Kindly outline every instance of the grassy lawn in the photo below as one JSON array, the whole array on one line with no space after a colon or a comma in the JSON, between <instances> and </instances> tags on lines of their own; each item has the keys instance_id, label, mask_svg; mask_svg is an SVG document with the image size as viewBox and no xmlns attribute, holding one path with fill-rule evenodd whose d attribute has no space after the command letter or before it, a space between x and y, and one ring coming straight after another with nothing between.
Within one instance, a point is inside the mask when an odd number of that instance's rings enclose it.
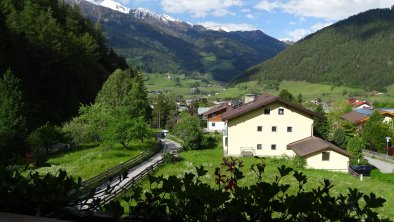
<instances>
[{"instance_id":1,"label":"grassy lawn","mask_svg":"<svg viewBox=\"0 0 394 222\"><path fill-rule=\"evenodd\" d=\"M387 201L384 206L384 207L377 210L379 214L390 218L394 218L394 191L394 184L387 183L376 181L370 178L366 178L362 181L346 173L341 173L317 170L310 170L300 170L309 178L305 188L310 189L318 187L325 178L329 179L334 186L331 190L331 193L335 195L347 193L349 187L358 189L362 192L368 194L372 192L376 194L377 196L385 198ZM175 175L179 177L183 176L185 172L195 172L195 166L203 166L210 172L202 179L212 186L216 186L214 183L214 172L215 168L220 166L223 156L223 151L219 148L215 149L195 151L186 151L181 153L183 160L176 163L169 163L158 169L155 173L156 176L161 175L169 176L170 175ZM265 181L273 181L278 172L277 167L289 164L289 160L284 159L275 159L267 158L266 160ZM253 173L249 170L251 165L254 163L258 163L259 159L243 157L241 160L243 160L245 165L242 170L245 176L239 183L242 186L249 185L257 181ZM288 176L282 181L294 184L290 190L297 190L296 180ZM148 182L146 177L141 183L146 190L148 187Z\"/></svg>"},{"instance_id":2,"label":"grassy lawn","mask_svg":"<svg viewBox=\"0 0 394 222\"><path fill-rule=\"evenodd\" d=\"M52 167L44 167L37 169L38 172L43 173L47 173L49 172L55 174L60 168L68 172L68 174L76 178L80 177L85 180L98 174L138 155L143 151L151 147L155 142L153 139L142 144L139 142L135 142L130 145L128 149L124 149L120 144L114 146L110 149L103 145L97 144L89 144L78 147L76 151L72 152L55 155L49 158L48 163L50 163Z\"/></svg>"}]
</instances>

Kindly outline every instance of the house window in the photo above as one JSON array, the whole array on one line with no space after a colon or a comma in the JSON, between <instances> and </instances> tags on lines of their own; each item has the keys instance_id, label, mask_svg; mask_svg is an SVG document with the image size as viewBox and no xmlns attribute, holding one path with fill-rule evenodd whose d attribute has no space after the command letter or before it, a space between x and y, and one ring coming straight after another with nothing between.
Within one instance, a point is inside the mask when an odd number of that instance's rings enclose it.
<instances>
[{"instance_id":1,"label":"house window","mask_svg":"<svg viewBox=\"0 0 394 222\"><path fill-rule=\"evenodd\" d=\"M287 132L292 132L293 131L292 127L287 127Z\"/></svg>"},{"instance_id":2,"label":"house window","mask_svg":"<svg viewBox=\"0 0 394 222\"><path fill-rule=\"evenodd\" d=\"M262 126L257 126L257 130L258 132L262 132Z\"/></svg>"},{"instance_id":3,"label":"house window","mask_svg":"<svg viewBox=\"0 0 394 222\"><path fill-rule=\"evenodd\" d=\"M278 115L284 115L284 110L285 109L282 108L278 109Z\"/></svg>"},{"instance_id":4,"label":"house window","mask_svg":"<svg viewBox=\"0 0 394 222\"><path fill-rule=\"evenodd\" d=\"M271 114L270 113L270 109L269 108L265 108L264 110L264 114L267 115Z\"/></svg>"},{"instance_id":5,"label":"house window","mask_svg":"<svg viewBox=\"0 0 394 222\"><path fill-rule=\"evenodd\" d=\"M215 123L212 123L212 127L216 126L215 125Z\"/></svg>"},{"instance_id":6,"label":"house window","mask_svg":"<svg viewBox=\"0 0 394 222\"><path fill-rule=\"evenodd\" d=\"M272 126L272 132L277 132L277 127L276 126Z\"/></svg>"},{"instance_id":7,"label":"house window","mask_svg":"<svg viewBox=\"0 0 394 222\"><path fill-rule=\"evenodd\" d=\"M229 146L228 145L228 137L225 137L225 147Z\"/></svg>"},{"instance_id":8,"label":"house window","mask_svg":"<svg viewBox=\"0 0 394 222\"><path fill-rule=\"evenodd\" d=\"M322 161L329 161L330 159L330 153L328 152L322 152Z\"/></svg>"},{"instance_id":9,"label":"house window","mask_svg":"<svg viewBox=\"0 0 394 222\"><path fill-rule=\"evenodd\" d=\"M262 144L257 144L257 150L262 150Z\"/></svg>"},{"instance_id":10,"label":"house window","mask_svg":"<svg viewBox=\"0 0 394 222\"><path fill-rule=\"evenodd\" d=\"M272 144L271 146L271 150L276 150L276 144Z\"/></svg>"}]
</instances>

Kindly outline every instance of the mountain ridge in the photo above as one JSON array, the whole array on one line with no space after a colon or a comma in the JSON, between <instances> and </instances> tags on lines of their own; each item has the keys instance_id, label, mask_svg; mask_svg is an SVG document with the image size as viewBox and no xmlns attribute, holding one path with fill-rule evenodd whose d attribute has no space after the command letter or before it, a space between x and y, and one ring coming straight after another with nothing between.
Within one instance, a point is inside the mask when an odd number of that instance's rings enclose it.
<instances>
[{"instance_id":1,"label":"mountain ridge","mask_svg":"<svg viewBox=\"0 0 394 222\"><path fill-rule=\"evenodd\" d=\"M313 83L327 83L346 86L359 87L368 90L373 90L384 91L384 87L394 83L394 45L392 43L394 39L394 8L391 9L373 9L347 18L307 36L285 50L275 57L250 68L237 77L234 83L238 82L252 80L286 80L305 81Z\"/></svg>"},{"instance_id":2,"label":"mountain ridge","mask_svg":"<svg viewBox=\"0 0 394 222\"><path fill-rule=\"evenodd\" d=\"M209 78L225 82L229 81L245 69L262 61L273 57L286 48L286 44L259 31L241 31L229 32L209 30L200 25L194 25L178 20L140 9L131 9L129 14L119 12L97 5L93 5L89 2L81 0L77 2L83 14L94 23L99 23L102 29L106 34L109 46L113 48L116 52L126 58L129 63L135 66L140 66L145 72L160 73L170 72L186 74L205 74ZM76 0L66 0L72 2L76 5Z\"/></svg>"}]
</instances>

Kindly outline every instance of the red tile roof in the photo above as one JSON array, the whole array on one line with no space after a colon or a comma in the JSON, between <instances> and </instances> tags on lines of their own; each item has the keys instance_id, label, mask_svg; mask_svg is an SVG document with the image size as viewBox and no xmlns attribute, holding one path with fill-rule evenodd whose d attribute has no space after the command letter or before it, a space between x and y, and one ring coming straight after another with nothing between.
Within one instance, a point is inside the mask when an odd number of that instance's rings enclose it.
<instances>
[{"instance_id":1,"label":"red tile roof","mask_svg":"<svg viewBox=\"0 0 394 222\"><path fill-rule=\"evenodd\" d=\"M344 150L337 146L329 142L317 137L312 136L289 144L286 146L291 149L298 155L302 157L304 157L327 150L332 150L345 156L350 157L351 155Z\"/></svg>"},{"instance_id":2,"label":"red tile roof","mask_svg":"<svg viewBox=\"0 0 394 222\"><path fill-rule=\"evenodd\" d=\"M259 96L253 101L245 104L237 108L229 110L222 115L223 120L228 120L237 117L254 110L258 108L263 107L275 102L279 102L291 107L304 113L306 113L312 116L317 117L321 117L320 115L297 104L294 104L280 97L274 96L266 93Z\"/></svg>"}]
</instances>

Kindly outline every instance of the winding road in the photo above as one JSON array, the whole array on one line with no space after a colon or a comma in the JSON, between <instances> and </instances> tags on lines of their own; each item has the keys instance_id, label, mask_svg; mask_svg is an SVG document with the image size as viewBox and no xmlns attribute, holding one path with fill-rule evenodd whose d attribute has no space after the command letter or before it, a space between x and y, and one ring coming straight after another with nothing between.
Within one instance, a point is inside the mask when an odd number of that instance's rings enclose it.
<instances>
[{"instance_id":1,"label":"winding road","mask_svg":"<svg viewBox=\"0 0 394 222\"><path fill-rule=\"evenodd\" d=\"M363 157L367 160L368 160L369 163L375 166L383 173L393 173L394 171L394 164L390 163L380 160L376 159L366 156Z\"/></svg>"}]
</instances>

